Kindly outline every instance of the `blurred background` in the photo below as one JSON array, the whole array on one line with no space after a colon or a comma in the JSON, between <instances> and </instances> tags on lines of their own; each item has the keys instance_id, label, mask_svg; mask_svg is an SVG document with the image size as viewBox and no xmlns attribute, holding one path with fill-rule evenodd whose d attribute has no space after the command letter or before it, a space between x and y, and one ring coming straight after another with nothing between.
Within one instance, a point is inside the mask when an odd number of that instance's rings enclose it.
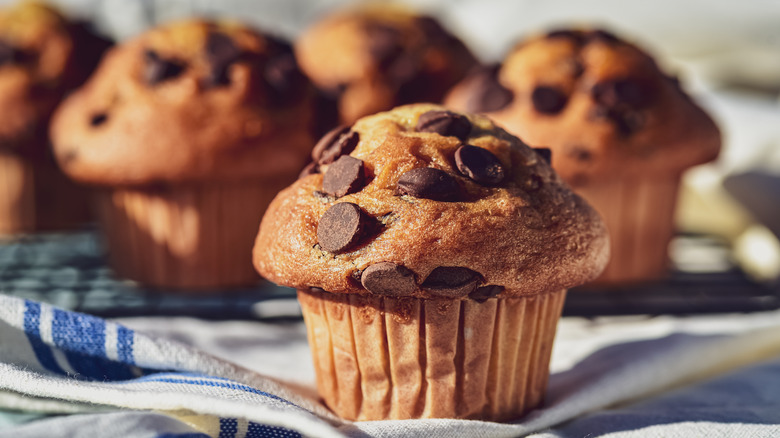
<instances>
[{"instance_id":1,"label":"blurred background","mask_svg":"<svg viewBox=\"0 0 780 438\"><path fill-rule=\"evenodd\" d=\"M571 0L418 0L402 2L438 18L467 44L483 62L499 62L515 42L530 34L552 28L578 24L602 26L647 49L669 73L679 76L685 89L716 119L724 135L724 148L716 162L695 168L686 175L678 212L678 227L689 236L706 236L706 239L678 239L671 247L672 259L679 270L690 272L716 272L738 267L754 281L776 287L780 269L780 66L780 2L768 0L731 1L709 0L630 2L618 0L575 1ZM151 26L172 20L194 16L219 17L237 19L292 40L304 29L326 13L356 2L336 0L61 0L52 2L73 17L93 21L99 31L119 41L139 33ZM10 4L14 1L2 0L0 4Z\"/></svg>"}]
</instances>

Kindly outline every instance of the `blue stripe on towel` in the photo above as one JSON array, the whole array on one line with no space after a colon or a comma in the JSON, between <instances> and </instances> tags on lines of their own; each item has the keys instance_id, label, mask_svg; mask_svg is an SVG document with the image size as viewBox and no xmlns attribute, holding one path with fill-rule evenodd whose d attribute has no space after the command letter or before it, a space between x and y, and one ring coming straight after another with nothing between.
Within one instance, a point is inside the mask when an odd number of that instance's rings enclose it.
<instances>
[{"instance_id":1,"label":"blue stripe on towel","mask_svg":"<svg viewBox=\"0 0 780 438\"><path fill-rule=\"evenodd\" d=\"M159 435L155 438L210 438L209 435L202 433L187 433L177 434L173 433L175 434L165 434Z\"/></svg>"},{"instance_id":2,"label":"blue stripe on towel","mask_svg":"<svg viewBox=\"0 0 780 438\"><path fill-rule=\"evenodd\" d=\"M110 360L106 357L105 344L105 321L92 316L53 308L52 335L55 345L64 351L69 363L80 376L92 379L105 380L126 380L135 377L128 365Z\"/></svg>"},{"instance_id":3,"label":"blue stripe on towel","mask_svg":"<svg viewBox=\"0 0 780 438\"><path fill-rule=\"evenodd\" d=\"M299 408L300 407L289 401L278 396L241 384L225 379L220 379L209 377L193 377L185 375L167 374L161 375L152 375L137 379L136 382L150 381L166 383L184 384L238 390L264 396ZM189 380L193 378L199 380ZM176 376L174 377L165 377L167 376Z\"/></svg>"},{"instance_id":4,"label":"blue stripe on towel","mask_svg":"<svg viewBox=\"0 0 780 438\"><path fill-rule=\"evenodd\" d=\"M218 438L235 438L238 431L238 423L237 419L233 418L220 418L220 432Z\"/></svg>"},{"instance_id":5,"label":"blue stripe on towel","mask_svg":"<svg viewBox=\"0 0 780 438\"><path fill-rule=\"evenodd\" d=\"M117 331L117 348L119 361L129 365L134 365L135 361L133 353L134 337L134 332L131 330L123 326L118 326Z\"/></svg>"},{"instance_id":6,"label":"blue stripe on towel","mask_svg":"<svg viewBox=\"0 0 780 438\"><path fill-rule=\"evenodd\" d=\"M302 438L301 434L295 431L281 427L267 425L251 422L249 422L248 429L245 438Z\"/></svg>"},{"instance_id":7,"label":"blue stripe on towel","mask_svg":"<svg viewBox=\"0 0 780 438\"><path fill-rule=\"evenodd\" d=\"M23 321L24 323L24 330L32 348L40 364L46 369L52 372L60 374L67 374L57 363L49 346L44 343L40 336L40 321L41 307L40 303L25 300L25 309Z\"/></svg>"}]
</instances>

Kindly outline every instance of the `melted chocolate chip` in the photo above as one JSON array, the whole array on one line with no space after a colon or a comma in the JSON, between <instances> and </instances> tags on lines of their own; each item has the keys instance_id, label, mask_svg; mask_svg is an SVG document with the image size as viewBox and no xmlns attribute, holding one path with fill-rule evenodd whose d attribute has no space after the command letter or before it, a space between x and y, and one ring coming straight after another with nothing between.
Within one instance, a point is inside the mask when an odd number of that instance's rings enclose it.
<instances>
[{"instance_id":1,"label":"melted chocolate chip","mask_svg":"<svg viewBox=\"0 0 780 438\"><path fill-rule=\"evenodd\" d=\"M380 22L370 22L364 27L367 34L368 48L369 52L379 65L385 68L395 61L403 52L402 37L400 30L396 28Z\"/></svg>"},{"instance_id":2,"label":"melted chocolate chip","mask_svg":"<svg viewBox=\"0 0 780 438\"><path fill-rule=\"evenodd\" d=\"M207 85L214 86L228 85L230 82L227 72L229 66L241 56L241 50L230 37L222 33L216 32L212 32L208 34L205 46L205 53L211 69L205 82Z\"/></svg>"},{"instance_id":3,"label":"melted chocolate chip","mask_svg":"<svg viewBox=\"0 0 780 438\"><path fill-rule=\"evenodd\" d=\"M108 118L107 114L103 113L98 113L93 115L90 119L90 125L94 127L100 126L101 125L105 123L108 119Z\"/></svg>"},{"instance_id":4,"label":"melted chocolate chip","mask_svg":"<svg viewBox=\"0 0 780 438\"><path fill-rule=\"evenodd\" d=\"M430 132L439 134L443 136L454 136L463 142L467 139L471 131L472 126L468 118L462 115L448 111L428 111L420 116L416 126L416 130L422 132Z\"/></svg>"},{"instance_id":5,"label":"melted chocolate chip","mask_svg":"<svg viewBox=\"0 0 780 438\"><path fill-rule=\"evenodd\" d=\"M594 85L591 91L592 98L597 102L609 108L613 108L619 106L626 106L635 109L641 109L651 105L653 98L653 93L649 86L637 80L629 78L602 81Z\"/></svg>"},{"instance_id":6,"label":"melted chocolate chip","mask_svg":"<svg viewBox=\"0 0 780 438\"><path fill-rule=\"evenodd\" d=\"M432 295L440 296L450 298L457 298L465 296L469 294L475 290L478 282L483 278L479 273L464 267L436 267L429 275L422 284L422 287L430 291Z\"/></svg>"},{"instance_id":7,"label":"melted chocolate chip","mask_svg":"<svg viewBox=\"0 0 780 438\"><path fill-rule=\"evenodd\" d=\"M460 189L457 183L453 177L442 170L427 167L413 169L402 174L397 183L397 190L399 194L428 199L448 202L457 201L460 197Z\"/></svg>"},{"instance_id":8,"label":"melted chocolate chip","mask_svg":"<svg viewBox=\"0 0 780 438\"><path fill-rule=\"evenodd\" d=\"M568 154L577 161L584 162L588 162L592 160L593 156L592 152L586 148L581 146L573 146L568 150Z\"/></svg>"},{"instance_id":9,"label":"melted chocolate chip","mask_svg":"<svg viewBox=\"0 0 780 438\"><path fill-rule=\"evenodd\" d=\"M368 217L357 204L343 202L335 204L326 211L320 219L317 229L317 238L321 248L332 253L337 253L342 252L357 243L365 233L368 223Z\"/></svg>"},{"instance_id":10,"label":"melted chocolate chip","mask_svg":"<svg viewBox=\"0 0 780 438\"><path fill-rule=\"evenodd\" d=\"M266 62L264 70L265 81L269 86L271 99L275 105L297 102L304 93L305 89L305 79L299 68L296 60L293 54L285 52L270 59Z\"/></svg>"},{"instance_id":11,"label":"melted chocolate chip","mask_svg":"<svg viewBox=\"0 0 780 438\"><path fill-rule=\"evenodd\" d=\"M418 26L423 32L429 43L438 44L450 42L454 39L441 25L437 20L429 16L420 16L416 21Z\"/></svg>"},{"instance_id":12,"label":"melted chocolate chip","mask_svg":"<svg viewBox=\"0 0 780 438\"><path fill-rule=\"evenodd\" d=\"M562 91L557 88L549 86L537 86L532 93L532 101L535 108L538 112L545 114L557 114L567 105L568 97Z\"/></svg>"},{"instance_id":13,"label":"melted chocolate chip","mask_svg":"<svg viewBox=\"0 0 780 438\"><path fill-rule=\"evenodd\" d=\"M478 288L469 294L469 298L480 303L484 302L488 299L496 296L505 290L504 286L494 285L487 285Z\"/></svg>"},{"instance_id":14,"label":"melted chocolate chip","mask_svg":"<svg viewBox=\"0 0 780 438\"><path fill-rule=\"evenodd\" d=\"M602 106L596 106L591 113L591 117L598 119L607 119L614 125L618 133L623 136L630 136L641 128L644 124L644 119L640 113L624 107L613 108L609 108Z\"/></svg>"},{"instance_id":15,"label":"melted chocolate chip","mask_svg":"<svg viewBox=\"0 0 780 438\"><path fill-rule=\"evenodd\" d=\"M319 169L317 163L315 162L311 162L303 168L299 174L298 179L301 179L305 177L310 175L319 173Z\"/></svg>"},{"instance_id":16,"label":"melted chocolate chip","mask_svg":"<svg viewBox=\"0 0 780 438\"><path fill-rule=\"evenodd\" d=\"M14 47L8 43L4 41L0 41L0 66L8 64L14 64L22 62L27 56L24 52Z\"/></svg>"},{"instance_id":17,"label":"melted chocolate chip","mask_svg":"<svg viewBox=\"0 0 780 438\"><path fill-rule=\"evenodd\" d=\"M417 290L414 273L405 267L391 262L381 262L368 266L362 273L361 278L361 282L364 287L371 292L376 294L397 297L409 296Z\"/></svg>"},{"instance_id":18,"label":"melted chocolate chip","mask_svg":"<svg viewBox=\"0 0 780 438\"><path fill-rule=\"evenodd\" d=\"M533 148L536 153L549 165L551 164L551 160L552 152L550 148Z\"/></svg>"},{"instance_id":19,"label":"melted chocolate chip","mask_svg":"<svg viewBox=\"0 0 780 438\"><path fill-rule=\"evenodd\" d=\"M500 84L497 77L500 65L484 68L472 75L468 81L471 88L471 93L466 103L468 112L488 112L500 110L508 105L512 100L514 96L512 91Z\"/></svg>"},{"instance_id":20,"label":"melted chocolate chip","mask_svg":"<svg viewBox=\"0 0 780 438\"><path fill-rule=\"evenodd\" d=\"M314 161L320 164L329 164L333 162L342 155L351 153L355 148L359 142L359 133L352 131L350 126L341 126L332 130L322 137L312 150L312 157Z\"/></svg>"},{"instance_id":21,"label":"melted chocolate chip","mask_svg":"<svg viewBox=\"0 0 780 438\"><path fill-rule=\"evenodd\" d=\"M329 166L323 178L322 184L323 190L327 193L336 197L341 197L347 194L356 192L362 189L365 184L365 175L363 161L347 155L344 155Z\"/></svg>"},{"instance_id":22,"label":"melted chocolate chip","mask_svg":"<svg viewBox=\"0 0 780 438\"><path fill-rule=\"evenodd\" d=\"M494 185L498 184L504 179L505 175L504 167L498 159L492 153L485 149L469 145L465 145L458 148L455 153L455 159L458 170L464 175L478 183L485 185Z\"/></svg>"},{"instance_id":23,"label":"melted chocolate chip","mask_svg":"<svg viewBox=\"0 0 780 438\"><path fill-rule=\"evenodd\" d=\"M157 52L148 48L144 53L145 64L144 77L144 81L150 85L156 85L162 82L175 78L183 73L184 69L184 65L175 61L161 58Z\"/></svg>"}]
</instances>

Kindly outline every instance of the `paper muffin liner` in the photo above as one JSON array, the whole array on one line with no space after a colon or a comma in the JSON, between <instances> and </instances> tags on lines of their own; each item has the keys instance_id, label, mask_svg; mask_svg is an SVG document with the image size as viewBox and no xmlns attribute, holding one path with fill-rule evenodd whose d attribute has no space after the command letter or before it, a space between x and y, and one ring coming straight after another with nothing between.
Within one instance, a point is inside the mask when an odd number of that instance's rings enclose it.
<instances>
[{"instance_id":1,"label":"paper muffin liner","mask_svg":"<svg viewBox=\"0 0 780 438\"><path fill-rule=\"evenodd\" d=\"M101 192L98 196L98 215L106 237L110 262L117 274L148 286L196 291L253 284L260 279L251 263L251 251L261 218L267 206L275 195L279 184L265 184L262 180L233 184L214 183L206 185L141 189L121 189Z\"/></svg>"},{"instance_id":2,"label":"paper muffin liner","mask_svg":"<svg viewBox=\"0 0 780 438\"><path fill-rule=\"evenodd\" d=\"M501 421L515 419L541 404L546 389L552 345L566 291L526 297L490 299L486 302L368 296L298 290L298 299L301 304L316 372L318 390L327 405L338 415L349 420L374 420L428 418L462 418Z\"/></svg>"},{"instance_id":3,"label":"paper muffin liner","mask_svg":"<svg viewBox=\"0 0 780 438\"><path fill-rule=\"evenodd\" d=\"M611 246L611 255L609 263L600 276L589 286L603 286L650 281L662 278L668 273L668 245L674 234L674 217L680 182L680 174L654 176L654 178L626 178L596 183L579 188L575 190L596 209L603 219L610 234Z\"/></svg>"},{"instance_id":4,"label":"paper muffin liner","mask_svg":"<svg viewBox=\"0 0 780 438\"><path fill-rule=\"evenodd\" d=\"M34 162L14 154L0 153L0 236L38 231L57 230L73 228L85 223L91 218L87 190L69 181L53 162L42 160Z\"/></svg>"}]
</instances>

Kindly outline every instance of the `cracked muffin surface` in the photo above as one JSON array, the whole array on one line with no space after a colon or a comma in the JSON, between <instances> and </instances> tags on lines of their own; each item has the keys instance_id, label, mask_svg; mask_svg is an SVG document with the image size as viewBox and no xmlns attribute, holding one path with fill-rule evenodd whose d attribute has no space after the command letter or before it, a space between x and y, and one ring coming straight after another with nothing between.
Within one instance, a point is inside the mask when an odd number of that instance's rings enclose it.
<instances>
[{"instance_id":1,"label":"cracked muffin surface","mask_svg":"<svg viewBox=\"0 0 780 438\"><path fill-rule=\"evenodd\" d=\"M603 30L580 30L562 29L531 38L518 44L507 56L501 65L489 67L471 75L454 88L445 100L445 104L455 109L486 114L506 129L532 144L552 148L554 168L574 188L592 181L639 173L648 175L675 172L714 159L720 148L720 133L714 122L681 88L677 78L664 74L650 55L638 47Z\"/></svg>"},{"instance_id":2,"label":"cracked muffin surface","mask_svg":"<svg viewBox=\"0 0 780 438\"><path fill-rule=\"evenodd\" d=\"M608 258L606 231L597 214L562 182L548 165L549 151L533 149L495 125L485 117L455 113L431 104L414 104L360 119L353 126L338 128L326 135L312 151L313 162L296 182L276 196L264 216L254 248L254 266L270 281L300 289L316 288L330 292L482 300L493 297L523 296L555 291L583 283L597 276Z\"/></svg>"},{"instance_id":3,"label":"cracked muffin surface","mask_svg":"<svg viewBox=\"0 0 780 438\"><path fill-rule=\"evenodd\" d=\"M56 114L52 127L55 150L60 165L72 178L89 184L122 186L216 180L231 181L261 177L284 178L302 167L312 143L310 129L313 116L313 88L299 70L290 45L281 40L230 21L188 20L154 28L110 51L87 84L67 99Z\"/></svg>"}]
</instances>

